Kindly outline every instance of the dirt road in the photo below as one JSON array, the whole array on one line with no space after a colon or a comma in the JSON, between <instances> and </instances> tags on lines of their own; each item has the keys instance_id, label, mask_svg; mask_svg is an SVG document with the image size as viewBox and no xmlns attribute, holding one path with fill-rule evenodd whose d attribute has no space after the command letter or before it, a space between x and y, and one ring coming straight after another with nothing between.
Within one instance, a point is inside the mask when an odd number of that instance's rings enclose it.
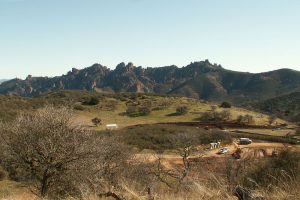
<instances>
[{"instance_id":1,"label":"dirt road","mask_svg":"<svg viewBox=\"0 0 300 200\"><path fill-rule=\"evenodd\" d=\"M194 153L188 158L192 160L203 159L220 158L231 157L231 154L238 148L242 149L242 158L249 157L256 157L271 156L274 149L278 151L288 147L288 145L281 143L271 143L263 142L261 143L254 143L247 145L238 145L235 143L229 145L225 145L222 147L228 147L230 153L224 154L216 154L220 149L207 150L199 152ZM178 166L182 165L182 158L180 155L173 153L156 154L154 153L139 153L135 155L135 159L144 162L154 162L160 159L162 164L165 168L170 169L174 168L174 166ZM197 148L202 148L205 146L200 146Z\"/></svg>"}]
</instances>

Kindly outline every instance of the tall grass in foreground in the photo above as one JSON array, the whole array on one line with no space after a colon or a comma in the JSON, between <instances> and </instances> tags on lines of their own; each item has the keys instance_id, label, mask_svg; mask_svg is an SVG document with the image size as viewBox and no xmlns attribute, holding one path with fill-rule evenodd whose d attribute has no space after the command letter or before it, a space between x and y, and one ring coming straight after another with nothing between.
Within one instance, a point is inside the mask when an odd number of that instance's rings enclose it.
<instances>
[{"instance_id":1,"label":"tall grass in foreground","mask_svg":"<svg viewBox=\"0 0 300 200\"><path fill-rule=\"evenodd\" d=\"M153 190L151 191L151 195L148 195L147 188L141 187L139 183L128 180L122 180L121 183L123 189L122 193L118 193L121 199L132 200L148 200L152 199L157 200L218 200L234 200L238 199L233 194L232 190L228 189L226 181L215 176L214 174L209 175L209 180L203 182L201 181L196 181L190 182L178 191L172 191L161 185L153 185ZM253 199L276 200L298 200L300 195L300 188L299 181L292 181L288 182L281 182L279 186L269 185L268 188L262 187L258 187L252 194ZM0 200L42 200L42 198L34 196L30 191L24 188L20 190L20 185L16 185L7 181L0 181ZM100 197L90 191L82 189L82 198L65 197L64 200L109 200L115 198L109 197ZM44 198L43 200L48 199Z\"/></svg>"}]
</instances>

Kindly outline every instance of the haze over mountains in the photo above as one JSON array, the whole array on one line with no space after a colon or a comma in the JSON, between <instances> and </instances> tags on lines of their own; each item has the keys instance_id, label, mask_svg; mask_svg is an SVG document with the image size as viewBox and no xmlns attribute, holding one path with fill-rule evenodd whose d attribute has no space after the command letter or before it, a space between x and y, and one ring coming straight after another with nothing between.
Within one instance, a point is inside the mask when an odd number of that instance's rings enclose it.
<instances>
[{"instance_id":1,"label":"haze over mountains","mask_svg":"<svg viewBox=\"0 0 300 200\"><path fill-rule=\"evenodd\" d=\"M0 79L0 84L3 82L7 81L9 79Z\"/></svg>"},{"instance_id":2,"label":"haze over mountains","mask_svg":"<svg viewBox=\"0 0 300 200\"><path fill-rule=\"evenodd\" d=\"M33 77L29 75L25 80L17 79L10 80L0 85L0 94L10 95L35 96L45 92L66 89L75 89L92 90L106 92L136 92L180 95L208 100L219 101L227 100L236 103L243 103L264 100L281 95L290 93L300 91L300 72L289 69L283 69L257 74L233 71L225 69L220 65L214 64L207 61L194 62L184 67L180 68L174 65L170 66L151 68L136 67L131 63L121 63L113 70L99 64L95 64L89 67L79 70L74 68L65 75L55 77L51 78L47 77Z\"/></svg>"}]
</instances>

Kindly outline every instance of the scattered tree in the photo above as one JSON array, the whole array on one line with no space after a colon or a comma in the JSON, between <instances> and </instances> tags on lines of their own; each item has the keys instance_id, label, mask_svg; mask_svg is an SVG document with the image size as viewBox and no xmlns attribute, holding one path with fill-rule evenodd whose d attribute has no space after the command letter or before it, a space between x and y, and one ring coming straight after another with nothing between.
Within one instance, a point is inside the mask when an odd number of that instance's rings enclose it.
<instances>
[{"instance_id":1,"label":"scattered tree","mask_svg":"<svg viewBox=\"0 0 300 200\"><path fill-rule=\"evenodd\" d=\"M225 108L231 108L231 104L228 102L223 102L220 106L220 107Z\"/></svg>"},{"instance_id":2,"label":"scattered tree","mask_svg":"<svg viewBox=\"0 0 300 200\"><path fill-rule=\"evenodd\" d=\"M186 106L180 106L176 108L176 114L181 115L183 115L187 113L188 111L188 107Z\"/></svg>"},{"instance_id":3,"label":"scattered tree","mask_svg":"<svg viewBox=\"0 0 300 200\"><path fill-rule=\"evenodd\" d=\"M246 125L254 124L255 122L254 117L251 115L247 114L245 115L239 115L237 119L237 122L241 124L248 124Z\"/></svg>"},{"instance_id":4,"label":"scattered tree","mask_svg":"<svg viewBox=\"0 0 300 200\"><path fill-rule=\"evenodd\" d=\"M216 121L214 122L226 121L230 119L231 115L230 111L224 110L225 111L217 112L218 111L207 112L203 113L201 117L200 118L201 120L206 121Z\"/></svg>"},{"instance_id":5,"label":"scattered tree","mask_svg":"<svg viewBox=\"0 0 300 200\"><path fill-rule=\"evenodd\" d=\"M147 115L151 113L151 109L145 106L140 106L140 107L138 106L130 105L128 106L127 107L126 114L131 117L134 117L143 116Z\"/></svg>"},{"instance_id":6,"label":"scattered tree","mask_svg":"<svg viewBox=\"0 0 300 200\"><path fill-rule=\"evenodd\" d=\"M150 114L151 113L151 109L148 108L150 107L143 106L141 107L139 107L138 112L139 110L139 114L143 116L146 115Z\"/></svg>"},{"instance_id":7,"label":"scattered tree","mask_svg":"<svg viewBox=\"0 0 300 200\"><path fill-rule=\"evenodd\" d=\"M85 99L83 102L84 105L98 105L99 103L99 99L97 97L93 96L92 97Z\"/></svg>"},{"instance_id":8,"label":"scattered tree","mask_svg":"<svg viewBox=\"0 0 300 200\"><path fill-rule=\"evenodd\" d=\"M169 187L174 189L178 189L178 188L188 176L191 169L191 165L189 157L190 157L192 153L195 149L194 146L196 143L197 139L195 134L185 132L181 132L171 136L169 139L172 143L174 147L175 148L182 159L183 168L181 169L176 169L175 171L165 170L161 163L162 159L162 158L158 157L157 164L157 169L155 173L156 177L163 183L167 185ZM198 152L199 156L203 155L203 152Z\"/></svg>"},{"instance_id":9,"label":"scattered tree","mask_svg":"<svg viewBox=\"0 0 300 200\"><path fill-rule=\"evenodd\" d=\"M93 124L97 127L102 124L102 122L101 124L102 120L100 118L96 117L91 120Z\"/></svg>"},{"instance_id":10,"label":"scattered tree","mask_svg":"<svg viewBox=\"0 0 300 200\"><path fill-rule=\"evenodd\" d=\"M167 98L163 98L160 102L160 106L164 108L168 108L166 107L170 106L170 100Z\"/></svg>"}]
</instances>

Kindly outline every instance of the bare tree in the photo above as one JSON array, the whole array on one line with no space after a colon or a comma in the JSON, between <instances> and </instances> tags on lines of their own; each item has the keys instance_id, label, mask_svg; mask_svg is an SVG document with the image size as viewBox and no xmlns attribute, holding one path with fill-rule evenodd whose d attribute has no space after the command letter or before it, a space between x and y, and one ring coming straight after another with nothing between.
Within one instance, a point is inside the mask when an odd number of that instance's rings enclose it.
<instances>
[{"instance_id":1,"label":"bare tree","mask_svg":"<svg viewBox=\"0 0 300 200\"><path fill-rule=\"evenodd\" d=\"M196 135L191 133L181 132L170 137L170 140L173 144L175 149L176 149L182 160L183 168L179 169L171 170L165 170L161 163L162 159L162 158L158 157L156 175L159 180L164 183L169 187L174 188L178 188L188 176L191 169L190 157L193 151L195 150L194 147L197 141L197 137ZM204 152L198 152L198 156L202 156ZM177 184L174 185L174 179ZM170 178L172 179L170 182Z\"/></svg>"},{"instance_id":2,"label":"bare tree","mask_svg":"<svg viewBox=\"0 0 300 200\"><path fill-rule=\"evenodd\" d=\"M107 194L112 194L107 185L115 186L116 175L127 159L126 151L121 147L115 139L101 137L97 134L78 126L72 125L72 112L66 108L56 108L48 106L29 116L25 115L18 117L12 125L6 125L2 126L0 134L1 147L0 158L1 163L14 179L28 183L33 186L32 191L38 195L43 197L62 196L66 194L71 195L80 195L80 186L89 187L96 184Z\"/></svg>"},{"instance_id":3,"label":"bare tree","mask_svg":"<svg viewBox=\"0 0 300 200\"><path fill-rule=\"evenodd\" d=\"M227 110L224 110L219 112L215 111L207 112L203 113L201 117L200 118L201 120L208 121L212 121L216 122L227 121L229 120L231 116L231 112Z\"/></svg>"}]
</instances>

